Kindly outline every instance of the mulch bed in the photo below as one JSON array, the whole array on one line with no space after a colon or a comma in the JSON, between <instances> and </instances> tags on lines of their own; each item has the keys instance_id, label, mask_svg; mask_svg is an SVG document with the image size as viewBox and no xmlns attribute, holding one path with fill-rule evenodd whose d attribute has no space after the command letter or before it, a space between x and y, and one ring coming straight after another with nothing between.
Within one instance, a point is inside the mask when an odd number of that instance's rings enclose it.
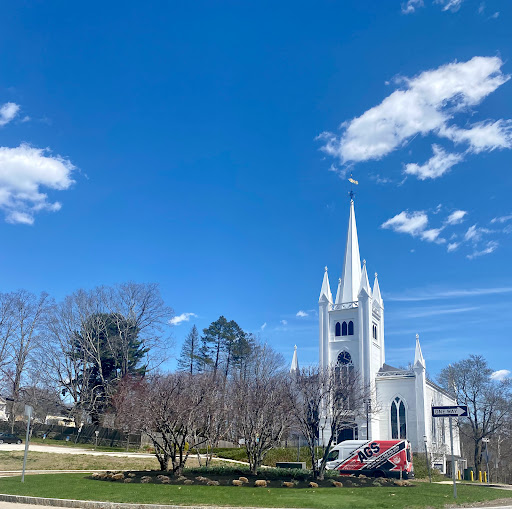
<instances>
[{"instance_id":1,"label":"mulch bed","mask_svg":"<svg viewBox=\"0 0 512 509\"><path fill-rule=\"evenodd\" d=\"M273 476L266 476L264 470L257 476L246 474L240 475L236 474L222 475L210 473L204 475L185 472L183 476L175 477L168 472L154 471L111 471L113 472L97 473L89 477L96 480L123 483L186 485L228 486L235 487L267 487L288 489L293 488L313 488L320 487L325 488L364 487L401 486L411 486L410 481L400 481L395 479L377 478L371 478L363 476L340 476L335 479L329 478L321 481L308 478L299 480L287 477L277 479ZM236 486L239 481L240 485Z\"/></svg>"}]
</instances>

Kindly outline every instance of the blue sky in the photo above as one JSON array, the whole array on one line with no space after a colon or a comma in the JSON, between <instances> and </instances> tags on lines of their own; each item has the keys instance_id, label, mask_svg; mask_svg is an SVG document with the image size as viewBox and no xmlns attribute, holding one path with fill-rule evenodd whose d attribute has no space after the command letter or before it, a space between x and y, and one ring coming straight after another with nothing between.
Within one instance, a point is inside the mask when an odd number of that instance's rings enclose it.
<instances>
[{"instance_id":1,"label":"blue sky","mask_svg":"<svg viewBox=\"0 0 512 509\"><path fill-rule=\"evenodd\" d=\"M1 290L46 290L58 299L75 289L130 280L160 283L165 300L183 320L171 328L177 351L193 322L202 329L222 314L272 344L290 360L296 342L301 363L315 362L318 350L317 303L325 264L329 267L332 287L340 276L348 216L348 173L358 179L356 210L360 248L371 274L377 270L386 308L387 363L404 366L414 358L414 334L420 334L428 371L434 376L442 367L474 352L484 355L495 370L510 369L512 317L512 201L512 79L512 3L505 1L439 0L376 2L133 2L88 2L86 6L64 2L21 2L3 7L0 19L0 257Z\"/></svg>"}]
</instances>

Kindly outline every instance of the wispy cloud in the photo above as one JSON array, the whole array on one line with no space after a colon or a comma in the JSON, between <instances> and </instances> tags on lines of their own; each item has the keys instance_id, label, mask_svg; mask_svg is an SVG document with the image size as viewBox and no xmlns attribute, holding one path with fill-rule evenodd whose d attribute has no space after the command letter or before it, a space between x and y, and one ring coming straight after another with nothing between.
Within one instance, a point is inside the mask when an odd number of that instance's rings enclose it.
<instances>
[{"instance_id":1,"label":"wispy cloud","mask_svg":"<svg viewBox=\"0 0 512 509\"><path fill-rule=\"evenodd\" d=\"M385 300L389 301L404 302L414 302L447 299L456 299L470 297L479 297L493 295L498 295L512 293L512 287L496 287L492 288L483 288L461 289L452 290L432 289L418 289L399 295L385 295Z\"/></svg>"},{"instance_id":2,"label":"wispy cloud","mask_svg":"<svg viewBox=\"0 0 512 509\"><path fill-rule=\"evenodd\" d=\"M504 223L512 220L512 215L506 215L504 216L496 217L491 220L491 224L499 223L503 224Z\"/></svg>"},{"instance_id":3,"label":"wispy cloud","mask_svg":"<svg viewBox=\"0 0 512 509\"><path fill-rule=\"evenodd\" d=\"M297 317L301 317L301 318L309 316L308 313L302 310L299 310L296 314Z\"/></svg>"},{"instance_id":4,"label":"wispy cloud","mask_svg":"<svg viewBox=\"0 0 512 509\"><path fill-rule=\"evenodd\" d=\"M179 325L185 322L189 322L191 317L196 317L198 316L194 313L191 312L187 313L183 313L172 318L169 322L170 324L175 325Z\"/></svg>"},{"instance_id":5,"label":"wispy cloud","mask_svg":"<svg viewBox=\"0 0 512 509\"><path fill-rule=\"evenodd\" d=\"M402 311L402 316L409 318L417 318L433 316L465 313L475 311L481 308L477 306L469 306L467 307L435 307L406 310Z\"/></svg>"},{"instance_id":6,"label":"wispy cloud","mask_svg":"<svg viewBox=\"0 0 512 509\"><path fill-rule=\"evenodd\" d=\"M280 321L281 325L286 326L288 323L288 321L283 319L283 320Z\"/></svg>"},{"instance_id":7,"label":"wispy cloud","mask_svg":"<svg viewBox=\"0 0 512 509\"><path fill-rule=\"evenodd\" d=\"M410 14L415 12L417 8L425 6L423 0L409 0L405 3L402 3L401 10L402 13L406 14Z\"/></svg>"},{"instance_id":8,"label":"wispy cloud","mask_svg":"<svg viewBox=\"0 0 512 509\"><path fill-rule=\"evenodd\" d=\"M428 219L426 212L422 211L415 211L411 212L403 211L402 212L389 219L382 224L381 228L386 229L390 229L396 232L409 234L414 237L418 237L423 240L430 242L445 243L445 239L439 236L444 227L427 229Z\"/></svg>"},{"instance_id":9,"label":"wispy cloud","mask_svg":"<svg viewBox=\"0 0 512 509\"><path fill-rule=\"evenodd\" d=\"M442 10L444 11L448 11L455 12L459 10L464 0L434 0L434 3L442 5Z\"/></svg>"},{"instance_id":10,"label":"wispy cloud","mask_svg":"<svg viewBox=\"0 0 512 509\"><path fill-rule=\"evenodd\" d=\"M440 177L450 170L455 165L463 160L463 156L461 154L453 153L447 153L443 148L436 144L432 144L433 155L425 164L421 165L414 163L410 163L405 165L404 173L417 176L418 180L434 179Z\"/></svg>"},{"instance_id":11,"label":"wispy cloud","mask_svg":"<svg viewBox=\"0 0 512 509\"><path fill-rule=\"evenodd\" d=\"M17 115L20 109L20 106L12 102L8 102L0 106L0 127L4 126L13 120Z\"/></svg>"},{"instance_id":12,"label":"wispy cloud","mask_svg":"<svg viewBox=\"0 0 512 509\"><path fill-rule=\"evenodd\" d=\"M459 224L463 221L465 216L467 215L467 211L461 210L456 210L450 214L446 220L446 224L453 225Z\"/></svg>"},{"instance_id":13,"label":"wispy cloud","mask_svg":"<svg viewBox=\"0 0 512 509\"><path fill-rule=\"evenodd\" d=\"M260 328L261 331L265 331L264 330L267 326L267 322L266 322L262 324Z\"/></svg>"},{"instance_id":14,"label":"wispy cloud","mask_svg":"<svg viewBox=\"0 0 512 509\"><path fill-rule=\"evenodd\" d=\"M488 241L483 249L475 249L472 253L467 255L467 259L472 259L493 253L498 247L499 245L497 241Z\"/></svg>"},{"instance_id":15,"label":"wispy cloud","mask_svg":"<svg viewBox=\"0 0 512 509\"><path fill-rule=\"evenodd\" d=\"M491 375L491 379L501 381L503 381L510 377L511 373L509 370L503 369L502 370L498 370L492 373Z\"/></svg>"}]
</instances>

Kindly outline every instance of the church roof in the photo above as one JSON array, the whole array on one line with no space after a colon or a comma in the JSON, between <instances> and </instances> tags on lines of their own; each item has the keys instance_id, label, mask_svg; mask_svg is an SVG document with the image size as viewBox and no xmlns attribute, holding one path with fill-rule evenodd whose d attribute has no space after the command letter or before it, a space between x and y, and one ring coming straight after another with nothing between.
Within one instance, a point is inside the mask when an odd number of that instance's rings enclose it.
<instances>
[{"instance_id":1,"label":"church roof","mask_svg":"<svg viewBox=\"0 0 512 509\"><path fill-rule=\"evenodd\" d=\"M351 200L346 244L342 275L341 288L336 300L336 304L357 301L360 287L361 277L361 265L355 216L354 207L354 201Z\"/></svg>"},{"instance_id":2,"label":"church roof","mask_svg":"<svg viewBox=\"0 0 512 509\"><path fill-rule=\"evenodd\" d=\"M384 363L378 372L377 375L378 378L396 376L411 377L415 376L413 371L401 369L402 368L396 368L385 363Z\"/></svg>"}]
</instances>

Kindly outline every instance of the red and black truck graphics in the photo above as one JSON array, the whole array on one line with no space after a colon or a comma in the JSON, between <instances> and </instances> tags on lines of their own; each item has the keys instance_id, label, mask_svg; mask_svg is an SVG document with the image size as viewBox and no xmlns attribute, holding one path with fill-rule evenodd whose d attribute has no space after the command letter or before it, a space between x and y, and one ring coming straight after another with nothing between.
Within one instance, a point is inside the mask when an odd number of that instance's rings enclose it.
<instances>
[{"instance_id":1,"label":"red and black truck graphics","mask_svg":"<svg viewBox=\"0 0 512 509\"><path fill-rule=\"evenodd\" d=\"M334 468L339 470L341 475L360 474L377 477L401 477L405 479L414 477L410 442L406 440L376 440L369 441L357 448L353 451Z\"/></svg>"}]
</instances>

